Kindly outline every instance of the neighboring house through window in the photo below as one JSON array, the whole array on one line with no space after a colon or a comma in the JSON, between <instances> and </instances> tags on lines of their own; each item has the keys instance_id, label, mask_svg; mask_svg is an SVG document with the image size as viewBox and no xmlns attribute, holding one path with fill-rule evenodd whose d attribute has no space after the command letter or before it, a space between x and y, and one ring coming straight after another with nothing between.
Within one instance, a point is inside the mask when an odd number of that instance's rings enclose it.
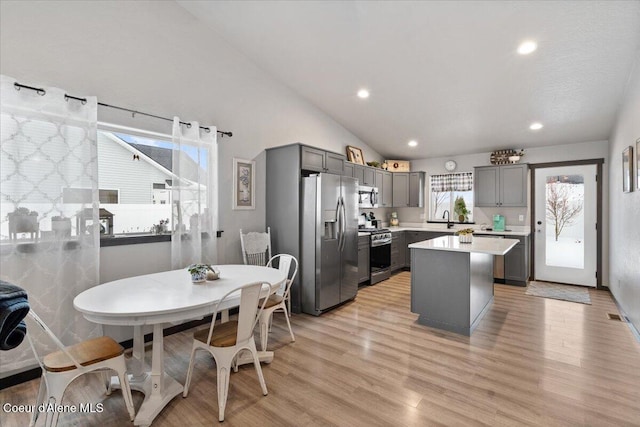
<instances>
[{"instance_id":1,"label":"neighboring house through window","mask_svg":"<svg viewBox=\"0 0 640 427\"><path fill-rule=\"evenodd\" d=\"M99 184L100 188L118 188L118 198L106 200L101 197L100 206L113 213L113 234L145 234L171 231L172 205L172 183L178 181L173 171L173 155L174 145L169 139L151 138L128 134L98 130L98 150ZM185 148L193 163L188 169L194 178L199 174L205 173L198 164L196 155L191 155L189 148ZM182 179L184 185L190 185L190 174Z\"/></svg>"}]
</instances>

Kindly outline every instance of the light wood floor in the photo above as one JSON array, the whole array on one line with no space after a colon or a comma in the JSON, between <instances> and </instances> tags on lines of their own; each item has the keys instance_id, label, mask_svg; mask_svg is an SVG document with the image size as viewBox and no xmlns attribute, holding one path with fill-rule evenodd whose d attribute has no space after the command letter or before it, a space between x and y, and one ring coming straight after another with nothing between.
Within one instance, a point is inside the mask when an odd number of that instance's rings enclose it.
<instances>
[{"instance_id":1,"label":"light wood floor","mask_svg":"<svg viewBox=\"0 0 640 427\"><path fill-rule=\"evenodd\" d=\"M297 341L291 344L282 314L276 315L268 347L275 350L275 361L262 367L270 394L263 398L253 367L247 366L231 376L225 426L266 426L270 425L321 426L531 425L540 426L565 425L569 426L640 425L640 346L625 323L607 319L606 312L618 313L608 292L590 290L592 306L524 295L525 288L495 285L495 303L471 338L420 326L409 309L410 274L404 272L376 285L360 289L356 301L318 317L294 314L292 322ZM216 370L209 356L202 352L198 357L189 398L176 397L157 418L153 426L209 426L217 423ZM88 379L80 379L67 390L63 403L104 402L105 412L87 417L72 413L61 416L59 426L130 426L120 392L108 397L102 395L95 376ZM167 371L184 384L188 361L192 330L165 338ZM39 382L33 381L0 391L0 403L33 404ZM0 426L27 426L29 416L3 413L0 408ZM134 402L137 409L143 396L134 391Z\"/></svg>"}]
</instances>

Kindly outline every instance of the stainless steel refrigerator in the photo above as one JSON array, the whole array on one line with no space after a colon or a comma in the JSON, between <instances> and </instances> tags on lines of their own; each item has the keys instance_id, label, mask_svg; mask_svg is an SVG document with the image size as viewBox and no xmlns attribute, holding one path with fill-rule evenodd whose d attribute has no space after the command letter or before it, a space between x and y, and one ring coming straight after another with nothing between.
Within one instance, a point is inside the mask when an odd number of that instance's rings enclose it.
<instances>
[{"instance_id":1,"label":"stainless steel refrigerator","mask_svg":"<svg viewBox=\"0 0 640 427\"><path fill-rule=\"evenodd\" d=\"M357 294L358 278L357 236L358 230L358 195L357 180L354 178L322 173L317 175L303 178L302 201L302 236L301 248L302 270L302 312L317 315L337 305L354 298Z\"/></svg>"}]
</instances>

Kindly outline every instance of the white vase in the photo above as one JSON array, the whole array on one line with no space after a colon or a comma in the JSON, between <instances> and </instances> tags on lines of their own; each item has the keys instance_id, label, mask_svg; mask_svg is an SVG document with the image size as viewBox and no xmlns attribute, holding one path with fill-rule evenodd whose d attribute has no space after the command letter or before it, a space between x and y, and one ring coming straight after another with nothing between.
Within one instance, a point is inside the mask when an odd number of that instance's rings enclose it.
<instances>
[{"instance_id":1,"label":"white vase","mask_svg":"<svg viewBox=\"0 0 640 427\"><path fill-rule=\"evenodd\" d=\"M459 242L460 243L472 243L473 239L473 234L462 234L458 236Z\"/></svg>"}]
</instances>

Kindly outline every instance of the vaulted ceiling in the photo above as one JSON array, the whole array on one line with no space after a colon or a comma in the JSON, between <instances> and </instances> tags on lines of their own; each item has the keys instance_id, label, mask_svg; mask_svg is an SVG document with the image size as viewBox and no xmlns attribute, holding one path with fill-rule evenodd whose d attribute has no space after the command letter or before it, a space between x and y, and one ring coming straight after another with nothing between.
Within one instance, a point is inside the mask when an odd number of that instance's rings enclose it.
<instances>
[{"instance_id":1,"label":"vaulted ceiling","mask_svg":"<svg viewBox=\"0 0 640 427\"><path fill-rule=\"evenodd\" d=\"M179 1L181 5L207 24L261 68L307 99L385 157L410 159L489 151L506 148L525 148L608 139L631 74L640 72L640 1L426 1L422 2L334 1L329 2L241 1ZM525 40L534 40L539 47L529 55L517 54L518 45ZM356 93L361 87L371 91L368 99L357 98ZM529 129L532 122L541 122L544 127L536 132ZM419 142L414 149L407 145L409 139Z\"/></svg>"}]
</instances>

